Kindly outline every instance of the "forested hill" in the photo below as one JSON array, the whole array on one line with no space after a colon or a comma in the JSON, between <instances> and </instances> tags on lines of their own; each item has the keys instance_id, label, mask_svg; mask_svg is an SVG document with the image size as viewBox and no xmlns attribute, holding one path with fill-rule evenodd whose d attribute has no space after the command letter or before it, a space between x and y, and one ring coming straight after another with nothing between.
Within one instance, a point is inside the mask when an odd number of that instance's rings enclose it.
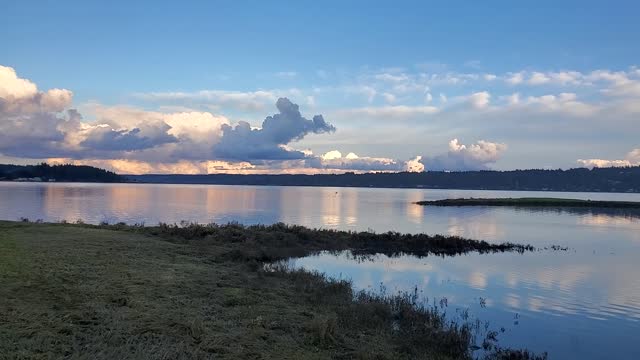
<instances>
[{"instance_id":1,"label":"forested hill","mask_svg":"<svg viewBox=\"0 0 640 360\"><path fill-rule=\"evenodd\" d=\"M227 174L201 175L144 175L126 176L131 181L154 183L209 184L244 185L310 186L361 187L457 189L518 190L609 192L640 192L640 167L627 167L623 168L596 168L592 169L580 168L565 170L530 170L496 171L440 172L432 171L420 173L374 173L358 174L350 173L335 175L249 175Z\"/></svg>"},{"instance_id":2,"label":"forested hill","mask_svg":"<svg viewBox=\"0 0 640 360\"><path fill-rule=\"evenodd\" d=\"M83 182L129 182L195 184L298 186L358 187L454 189L519 190L606 192L640 192L640 167L608 168L554 170L473 171L461 172L447 172L431 171L420 173L387 173L300 175L251 175L229 174L194 175L118 175L112 172L89 166L63 165L0 165L0 181L48 181Z\"/></svg>"},{"instance_id":3,"label":"forested hill","mask_svg":"<svg viewBox=\"0 0 640 360\"><path fill-rule=\"evenodd\" d=\"M49 165L44 163L39 165L4 165L0 164L0 180L11 181L53 181L76 182L123 182L128 180L112 172L89 166L63 165Z\"/></svg>"}]
</instances>

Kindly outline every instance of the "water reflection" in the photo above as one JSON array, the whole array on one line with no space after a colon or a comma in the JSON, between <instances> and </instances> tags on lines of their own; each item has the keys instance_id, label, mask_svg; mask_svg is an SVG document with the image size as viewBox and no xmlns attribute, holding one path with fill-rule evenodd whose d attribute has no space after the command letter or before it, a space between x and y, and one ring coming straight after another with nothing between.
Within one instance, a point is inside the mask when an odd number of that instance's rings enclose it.
<instances>
[{"instance_id":1,"label":"water reflection","mask_svg":"<svg viewBox=\"0 0 640 360\"><path fill-rule=\"evenodd\" d=\"M599 216L613 218L640 219L640 209L634 208L623 208L619 209L611 208L591 208L569 207L557 207L553 208L537 207L533 206L529 207L525 206L512 207L516 212L535 213L548 213L561 215L563 214L578 215Z\"/></svg>"},{"instance_id":2,"label":"water reflection","mask_svg":"<svg viewBox=\"0 0 640 360\"><path fill-rule=\"evenodd\" d=\"M355 226L358 222L358 191L352 188L348 188L343 190L341 195L343 196L341 202L344 202L344 209L345 209L343 217L345 225L350 227Z\"/></svg>"},{"instance_id":3,"label":"water reflection","mask_svg":"<svg viewBox=\"0 0 640 360\"><path fill-rule=\"evenodd\" d=\"M640 194L596 194L400 189L285 187L119 184L0 183L0 219L16 220L21 217L51 221L82 219L93 224L103 221L152 224L185 220L203 223L236 221L247 224L282 222L307 226L351 230L395 231L413 233L448 234L499 242L527 243L539 247L554 245L569 247L570 251L515 254L468 255L445 259L434 257L421 259L406 257L394 259L379 257L373 261L357 263L351 258L323 256L298 260L299 265L353 278L357 286L376 289L382 281L391 289L411 290L417 285L432 297L447 297L451 305L471 308L480 318L509 329L501 338L508 344L524 344L532 349L549 350L554 358L640 358L639 349L628 348L640 330L640 263L640 216L632 211L612 211L608 209L564 209L556 210L473 207L469 208L423 207L412 203L421 200L468 197L548 197L640 201ZM485 307L478 305L482 297Z\"/></svg>"},{"instance_id":4,"label":"water reflection","mask_svg":"<svg viewBox=\"0 0 640 360\"><path fill-rule=\"evenodd\" d=\"M396 189L281 187L116 184L56 184L0 183L0 218L15 219L21 216L55 221L82 219L87 222L118 221L153 224L159 222L195 221L200 223L238 221L245 223L272 223L280 221L308 226L360 230L438 233L497 241L518 241L543 245L574 240L576 231L586 233L586 241L591 241L595 230L619 231L640 230L640 216L631 211L617 212L610 209L565 209L557 210L490 208L482 207L462 208L426 207L413 204L418 200L454 197L536 196L528 193L519 194L477 191ZM570 197L619 200L622 195L627 200L640 200L639 194L565 194L557 193L557 197Z\"/></svg>"},{"instance_id":5,"label":"water reflection","mask_svg":"<svg viewBox=\"0 0 640 360\"><path fill-rule=\"evenodd\" d=\"M506 332L498 337L502 346L524 346L537 351L549 351L552 359L598 359L609 357L620 359L636 359L640 353L633 340L640 331L640 284L633 272L621 274L620 268L599 266L598 262L591 265L579 254L543 252L518 255L509 254L469 255L448 258L434 257L420 258L405 256L393 258L380 255L366 261L358 261L346 253L332 255L327 253L291 261L291 265L324 272L330 276L351 279L357 288L375 291L381 285L392 291L411 291L416 285L426 297L446 298L450 307L470 310L473 316L489 322L494 329L506 328ZM616 258L615 262L624 266L635 266L636 254ZM611 284L608 279L619 278L619 285ZM450 310L450 317L458 313Z\"/></svg>"},{"instance_id":6,"label":"water reflection","mask_svg":"<svg viewBox=\"0 0 640 360\"><path fill-rule=\"evenodd\" d=\"M422 192L418 191L408 191L406 199L406 214L408 219L412 222L416 224L420 224L423 220L424 214L424 207L416 204L415 203L419 201L423 200L423 196Z\"/></svg>"},{"instance_id":7,"label":"water reflection","mask_svg":"<svg viewBox=\"0 0 640 360\"><path fill-rule=\"evenodd\" d=\"M340 215L341 211L339 195L340 193L330 188L322 188L322 208L323 214L322 216L323 224L330 227L335 227L341 224L341 219Z\"/></svg>"}]
</instances>

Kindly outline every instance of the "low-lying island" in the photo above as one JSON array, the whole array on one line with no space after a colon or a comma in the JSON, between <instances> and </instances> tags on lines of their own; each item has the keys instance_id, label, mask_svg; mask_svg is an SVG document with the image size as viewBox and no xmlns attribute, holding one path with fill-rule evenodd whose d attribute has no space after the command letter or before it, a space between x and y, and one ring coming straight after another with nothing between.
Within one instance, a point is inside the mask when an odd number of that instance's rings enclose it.
<instances>
[{"instance_id":1,"label":"low-lying island","mask_svg":"<svg viewBox=\"0 0 640 360\"><path fill-rule=\"evenodd\" d=\"M635 209L640 209L640 202L622 201L608 201L592 200L574 199L552 198L531 198L464 198L422 201L417 202L417 204L427 206L500 206L523 207L567 207L590 208Z\"/></svg>"}]
</instances>

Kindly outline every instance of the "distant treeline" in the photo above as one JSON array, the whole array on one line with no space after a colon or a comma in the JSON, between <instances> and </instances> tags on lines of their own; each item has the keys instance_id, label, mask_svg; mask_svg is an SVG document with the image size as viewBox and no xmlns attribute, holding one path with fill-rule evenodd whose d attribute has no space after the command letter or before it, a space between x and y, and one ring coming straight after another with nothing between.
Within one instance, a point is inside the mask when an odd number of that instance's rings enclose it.
<instances>
[{"instance_id":1,"label":"distant treeline","mask_svg":"<svg viewBox=\"0 0 640 360\"><path fill-rule=\"evenodd\" d=\"M580 168L565 170L529 170L449 172L431 171L419 173L410 172L394 173L339 174L303 175L249 175L227 174L197 175L138 175L126 176L131 181L155 183L248 185L299 186L358 187L405 188L460 189L515 190L546 191L616 192L640 192L640 167L621 167L617 168Z\"/></svg>"},{"instance_id":2,"label":"distant treeline","mask_svg":"<svg viewBox=\"0 0 640 360\"><path fill-rule=\"evenodd\" d=\"M580 168L565 170L534 170L444 172L440 171L388 173L343 174L295 175L251 175L229 174L194 175L128 175L122 176L112 172L89 166L65 165L49 165L44 163L39 165L0 165L0 180L92 182L133 182L158 183L240 185L304 186L349 187L410 188L511 190L548 191L611 192L640 192L640 167L596 168L592 169Z\"/></svg>"},{"instance_id":3,"label":"distant treeline","mask_svg":"<svg viewBox=\"0 0 640 360\"><path fill-rule=\"evenodd\" d=\"M43 163L38 165L4 165L0 164L0 180L21 181L54 181L77 182L123 182L128 180L112 172L90 166L62 165L50 165Z\"/></svg>"}]
</instances>

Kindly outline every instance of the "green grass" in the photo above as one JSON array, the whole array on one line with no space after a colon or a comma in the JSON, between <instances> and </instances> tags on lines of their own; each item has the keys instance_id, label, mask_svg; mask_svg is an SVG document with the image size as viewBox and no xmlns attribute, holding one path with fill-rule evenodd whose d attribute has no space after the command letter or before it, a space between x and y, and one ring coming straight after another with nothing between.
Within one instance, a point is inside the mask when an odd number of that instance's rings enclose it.
<instances>
[{"instance_id":1,"label":"green grass","mask_svg":"<svg viewBox=\"0 0 640 360\"><path fill-rule=\"evenodd\" d=\"M421 201L416 203L420 205L437 206L492 206L537 207L567 207L590 208L632 209L640 209L640 202L620 201L603 201L574 199L552 198L460 198L456 199L449 199L430 201Z\"/></svg>"},{"instance_id":2,"label":"green grass","mask_svg":"<svg viewBox=\"0 0 640 360\"><path fill-rule=\"evenodd\" d=\"M224 227L206 227L181 230L171 227L142 228L138 227L0 222L0 359L280 359L470 359L471 330L465 325L450 324L435 310L419 306L410 296L387 297L353 292L350 282L329 280L318 274L283 269L275 271L265 270L257 260L261 250L246 249L261 242L245 239L268 234L235 225ZM295 237L285 230L270 232L284 244L309 235L300 229ZM494 359L525 359L534 357L528 354L504 350L492 353Z\"/></svg>"}]
</instances>

